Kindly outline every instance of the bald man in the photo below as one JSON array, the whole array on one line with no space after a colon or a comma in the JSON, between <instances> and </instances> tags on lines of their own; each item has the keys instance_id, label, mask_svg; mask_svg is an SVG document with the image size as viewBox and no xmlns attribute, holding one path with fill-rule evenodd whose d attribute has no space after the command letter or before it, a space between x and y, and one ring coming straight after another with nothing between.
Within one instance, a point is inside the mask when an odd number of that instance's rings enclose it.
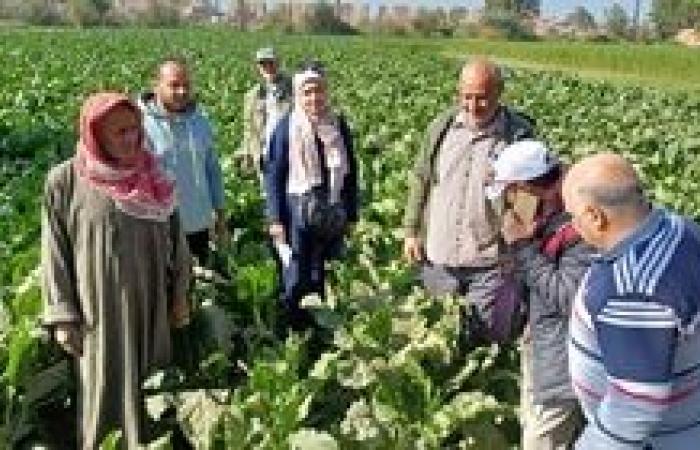
<instances>
[{"instance_id":1,"label":"bald man","mask_svg":"<svg viewBox=\"0 0 700 450\"><path fill-rule=\"evenodd\" d=\"M466 296L470 301L469 324L465 324L468 336L474 341L508 338L510 331L510 318L515 296L515 285L503 264L505 247L500 236L497 209L486 197L485 190L493 161L504 147L513 142L533 137L533 127L529 119L500 103L504 85L499 68L487 59L479 58L463 67L458 84L456 104L439 115L428 128L424 145L417 158L409 183L410 190L404 220L404 253L407 260L421 265L421 279L428 291L435 295L450 294Z\"/></svg>"},{"instance_id":2,"label":"bald man","mask_svg":"<svg viewBox=\"0 0 700 450\"><path fill-rule=\"evenodd\" d=\"M631 164L617 154L600 154L586 159L574 166L566 176L563 187L565 206L581 236L600 252L585 278L573 305L569 347L569 364L574 389L588 419L588 424L576 446L578 450L600 449L611 450L622 449L687 450L700 448L700 334L697 329L700 321L700 230L693 222L671 212L650 206L644 195L639 178Z\"/></svg>"},{"instance_id":3,"label":"bald man","mask_svg":"<svg viewBox=\"0 0 700 450\"><path fill-rule=\"evenodd\" d=\"M188 68L183 61L170 59L162 62L157 68L152 92L146 92L139 97L138 103L143 115L144 125L151 148L164 170L175 178L178 198L178 211L190 250L200 265L206 265L209 258L210 232L215 230L217 235L223 238L226 234L223 180L210 124L202 110L193 100L191 79Z\"/></svg>"}]
</instances>

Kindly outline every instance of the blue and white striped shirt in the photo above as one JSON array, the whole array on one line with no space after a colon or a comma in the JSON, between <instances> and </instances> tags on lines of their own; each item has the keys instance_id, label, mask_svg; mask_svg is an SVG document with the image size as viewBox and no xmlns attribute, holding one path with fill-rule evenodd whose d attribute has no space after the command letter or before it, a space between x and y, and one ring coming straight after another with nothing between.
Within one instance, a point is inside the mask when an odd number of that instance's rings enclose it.
<instances>
[{"instance_id":1,"label":"blue and white striped shirt","mask_svg":"<svg viewBox=\"0 0 700 450\"><path fill-rule=\"evenodd\" d=\"M697 329L700 318L700 233L695 223L663 210L655 209L637 230L610 252L597 258L583 281L572 310L569 363L574 389L590 422L575 447L580 450L602 449L609 450L624 449L687 450L700 448L700 334Z\"/></svg>"}]
</instances>

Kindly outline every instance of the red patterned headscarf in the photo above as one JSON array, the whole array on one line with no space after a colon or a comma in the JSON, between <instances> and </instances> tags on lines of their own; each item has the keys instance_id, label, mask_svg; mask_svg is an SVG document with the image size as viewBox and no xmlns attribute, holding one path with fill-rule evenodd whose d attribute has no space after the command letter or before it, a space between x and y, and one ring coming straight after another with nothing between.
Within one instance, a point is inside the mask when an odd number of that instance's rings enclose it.
<instances>
[{"instance_id":1,"label":"red patterned headscarf","mask_svg":"<svg viewBox=\"0 0 700 450\"><path fill-rule=\"evenodd\" d=\"M75 164L79 175L90 185L113 199L120 210L132 216L147 220L166 221L175 208L174 183L161 172L154 157L146 147L143 128L140 133L139 144L142 150L137 157L126 165L115 161L102 150L98 141L98 131L108 113L118 107L127 107L133 110L140 120L140 112L135 104L124 94L108 92L93 94L86 100L81 109L79 139L77 144Z\"/></svg>"}]
</instances>

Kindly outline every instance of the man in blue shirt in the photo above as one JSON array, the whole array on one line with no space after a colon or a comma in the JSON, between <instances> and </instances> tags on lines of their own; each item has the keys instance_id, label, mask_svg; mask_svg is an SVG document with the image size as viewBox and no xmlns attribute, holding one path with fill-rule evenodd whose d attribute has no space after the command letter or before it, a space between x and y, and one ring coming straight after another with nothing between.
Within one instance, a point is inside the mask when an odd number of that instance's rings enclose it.
<instances>
[{"instance_id":1,"label":"man in blue shirt","mask_svg":"<svg viewBox=\"0 0 700 450\"><path fill-rule=\"evenodd\" d=\"M158 67L153 91L141 94L138 103L143 113L144 126L150 146L164 170L175 179L179 214L191 252L201 264L205 264L209 253L210 232L213 228L221 239L226 233L226 226L224 210L224 190L220 166L213 142L213 135L209 121L193 98L190 74L185 63L178 60L166 60Z\"/></svg>"},{"instance_id":2,"label":"man in blue shirt","mask_svg":"<svg viewBox=\"0 0 700 450\"><path fill-rule=\"evenodd\" d=\"M631 164L617 154L600 154L585 159L571 168L564 181L563 191L566 208L582 238L601 251L586 275L572 307L569 346L569 364L573 387L589 423L575 446L579 450L696 450L700 444L700 295L700 231L695 223L672 212L650 206L643 192L639 178Z\"/></svg>"}]
</instances>

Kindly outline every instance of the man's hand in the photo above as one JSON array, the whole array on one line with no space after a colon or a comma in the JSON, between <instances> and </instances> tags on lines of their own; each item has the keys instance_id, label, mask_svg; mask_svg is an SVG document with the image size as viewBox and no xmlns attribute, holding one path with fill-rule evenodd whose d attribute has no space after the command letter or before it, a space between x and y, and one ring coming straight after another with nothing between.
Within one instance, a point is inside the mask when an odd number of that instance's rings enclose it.
<instances>
[{"instance_id":1,"label":"man's hand","mask_svg":"<svg viewBox=\"0 0 700 450\"><path fill-rule=\"evenodd\" d=\"M77 323L62 323L55 325L54 336L60 347L69 354L75 357L79 357L82 356L83 348L83 336L80 327Z\"/></svg>"},{"instance_id":2,"label":"man's hand","mask_svg":"<svg viewBox=\"0 0 700 450\"><path fill-rule=\"evenodd\" d=\"M243 173L251 175L258 173L260 165L260 157L251 153L244 149L239 149L234 155L236 162L237 167L239 167Z\"/></svg>"},{"instance_id":3,"label":"man's hand","mask_svg":"<svg viewBox=\"0 0 700 450\"><path fill-rule=\"evenodd\" d=\"M513 244L519 241L532 239L536 229L536 224L533 220L529 223L524 223L520 217L511 210L510 210L504 215L503 219L502 230L501 230L504 241L509 244Z\"/></svg>"},{"instance_id":4,"label":"man's hand","mask_svg":"<svg viewBox=\"0 0 700 450\"><path fill-rule=\"evenodd\" d=\"M286 243L286 237L284 228L283 224L279 223L272 223L269 228L269 233L273 241L277 244L282 244Z\"/></svg>"},{"instance_id":5,"label":"man's hand","mask_svg":"<svg viewBox=\"0 0 700 450\"><path fill-rule=\"evenodd\" d=\"M344 235L349 236L353 234L356 231L357 227L357 223L355 222L347 222L345 226L345 228Z\"/></svg>"},{"instance_id":6,"label":"man's hand","mask_svg":"<svg viewBox=\"0 0 700 450\"><path fill-rule=\"evenodd\" d=\"M422 239L417 237L406 237L404 241L404 256L408 261L412 263L416 263L420 262L424 260L424 256Z\"/></svg>"},{"instance_id":7,"label":"man's hand","mask_svg":"<svg viewBox=\"0 0 700 450\"><path fill-rule=\"evenodd\" d=\"M173 303L172 309L170 315L170 319L172 327L177 328L182 328L186 326L190 323L190 308L188 302L186 298L179 299L175 299Z\"/></svg>"},{"instance_id":8,"label":"man's hand","mask_svg":"<svg viewBox=\"0 0 700 450\"><path fill-rule=\"evenodd\" d=\"M228 240L229 234L227 223L226 215L223 210L217 210L215 213L215 225L214 229L216 237L219 242L225 242Z\"/></svg>"}]
</instances>

